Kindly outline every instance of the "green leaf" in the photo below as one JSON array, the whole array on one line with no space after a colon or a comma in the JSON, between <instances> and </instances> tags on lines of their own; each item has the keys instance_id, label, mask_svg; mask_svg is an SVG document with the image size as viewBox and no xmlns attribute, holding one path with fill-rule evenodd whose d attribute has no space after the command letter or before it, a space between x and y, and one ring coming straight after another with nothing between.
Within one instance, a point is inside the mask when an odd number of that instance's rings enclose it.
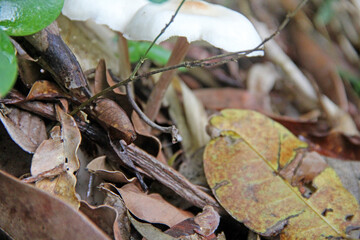
<instances>
[{"instance_id":1,"label":"green leaf","mask_svg":"<svg viewBox=\"0 0 360 240\"><path fill-rule=\"evenodd\" d=\"M17 73L17 64L14 47L13 46L10 40L10 39L5 32L0 29L0 71L1 75L0 84L0 97L4 97L10 90L14 84L16 79Z\"/></svg>"},{"instance_id":2,"label":"green leaf","mask_svg":"<svg viewBox=\"0 0 360 240\"><path fill-rule=\"evenodd\" d=\"M59 15L61 11L63 6L64 0L0 0L0 28L5 31L8 35L15 36L23 36L32 34L39 31L47 26L55 20Z\"/></svg>"},{"instance_id":3,"label":"green leaf","mask_svg":"<svg viewBox=\"0 0 360 240\"><path fill-rule=\"evenodd\" d=\"M143 56L150 45L152 43L146 42L128 41L129 52L130 58L131 63L135 63L139 61L141 57L142 56ZM162 66L166 64L170 56L171 52L168 50L160 46L156 45L155 44L147 55L147 58L154 62L156 64Z\"/></svg>"}]
</instances>

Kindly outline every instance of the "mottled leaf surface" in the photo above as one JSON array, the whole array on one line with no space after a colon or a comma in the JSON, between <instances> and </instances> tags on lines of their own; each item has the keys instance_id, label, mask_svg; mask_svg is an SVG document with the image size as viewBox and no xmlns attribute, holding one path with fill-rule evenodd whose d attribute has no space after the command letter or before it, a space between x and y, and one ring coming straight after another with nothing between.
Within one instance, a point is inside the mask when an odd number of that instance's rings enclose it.
<instances>
[{"instance_id":1,"label":"mottled leaf surface","mask_svg":"<svg viewBox=\"0 0 360 240\"><path fill-rule=\"evenodd\" d=\"M281 176L281 170L291 169L294 163L300 163L306 152L307 144L299 140L284 127L259 113L253 111L228 109L222 111L220 115L213 117L210 121L213 134L218 133L218 137L214 138L207 146L204 155L204 169L209 184L215 196L223 207L236 219L242 222L254 231L266 236L270 236L281 233L281 239L323 239L331 236L344 237L349 229L359 226L359 207L356 200L347 190L343 188L340 180L331 168L327 167L313 179L312 186L316 188L311 196L306 198L302 195L301 188L293 186Z\"/></svg>"}]
</instances>

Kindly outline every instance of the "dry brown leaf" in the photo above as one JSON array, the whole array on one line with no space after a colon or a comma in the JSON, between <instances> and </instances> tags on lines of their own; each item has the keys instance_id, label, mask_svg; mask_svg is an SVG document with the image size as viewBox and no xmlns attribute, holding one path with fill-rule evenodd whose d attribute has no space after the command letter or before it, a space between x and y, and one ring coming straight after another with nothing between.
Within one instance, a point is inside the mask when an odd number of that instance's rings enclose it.
<instances>
[{"instance_id":1,"label":"dry brown leaf","mask_svg":"<svg viewBox=\"0 0 360 240\"><path fill-rule=\"evenodd\" d=\"M330 157L343 159L356 160L360 159L360 136L347 136L339 132L330 131L328 130L329 126L325 123L317 121L312 121L297 119L292 118L283 116L277 116L271 115L270 117L280 123L288 129L294 134L301 137L304 141L308 142L311 150L316 151L321 154Z\"/></svg>"},{"instance_id":2,"label":"dry brown leaf","mask_svg":"<svg viewBox=\"0 0 360 240\"><path fill-rule=\"evenodd\" d=\"M124 202L119 195L114 193L113 190L117 193L116 187L110 184L105 184L99 187L105 192L106 196L105 201L104 199L104 204L108 205L114 208L117 212L116 225L114 223L114 229L113 227L114 232L115 240L129 240L131 233L130 235L131 229L130 222L127 215L127 209Z\"/></svg>"},{"instance_id":3,"label":"dry brown leaf","mask_svg":"<svg viewBox=\"0 0 360 240\"><path fill-rule=\"evenodd\" d=\"M32 239L52 239L55 237L60 240L84 240L82 239L94 240L111 239L99 229L84 215L80 213L64 202L30 185L23 183L0 170L0 225L2 229L14 238L19 240Z\"/></svg>"},{"instance_id":4,"label":"dry brown leaf","mask_svg":"<svg viewBox=\"0 0 360 240\"><path fill-rule=\"evenodd\" d=\"M7 107L1 103L0 108L0 119L4 125L12 139L25 151L33 154L43 140L47 139L46 128L44 122L38 117L28 112L17 109L18 108Z\"/></svg>"},{"instance_id":5,"label":"dry brown leaf","mask_svg":"<svg viewBox=\"0 0 360 240\"><path fill-rule=\"evenodd\" d=\"M188 218L193 216L191 213L177 208L167 202L158 194L153 193L148 195L144 193L133 183L130 183L118 189L118 190L125 203L127 208L136 216L141 219L154 223L162 223L167 225L171 227L172 226Z\"/></svg>"},{"instance_id":6,"label":"dry brown leaf","mask_svg":"<svg viewBox=\"0 0 360 240\"><path fill-rule=\"evenodd\" d=\"M63 111L59 106L56 105L57 117L61 124L61 130L59 126L54 127L51 133L51 138L43 142L34 154L31 169L31 173L37 181L40 175L44 178L36 182L37 187L49 192L68 202L76 208L80 207L80 204L75 191L76 177L72 174L78 170L80 165L77 153L81 140L81 136L74 119ZM49 173L57 174L52 176L47 174ZM53 171L59 168L60 167L59 171Z\"/></svg>"},{"instance_id":7,"label":"dry brown leaf","mask_svg":"<svg viewBox=\"0 0 360 240\"><path fill-rule=\"evenodd\" d=\"M149 134L145 127L143 122L135 111L132 112L131 119L135 130L137 134L137 137L134 143L136 145L150 154L156 157L161 161L166 164L166 159L162 156L160 149L162 148L160 140L151 134Z\"/></svg>"},{"instance_id":8,"label":"dry brown leaf","mask_svg":"<svg viewBox=\"0 0 360 240\"><path fill-rule=\"evenodd\" d=\"M80 165L77 155L77 152L80 145L81 139L81 135L76 123L72 116L66 113L58 106L56 106L57 118L61 125L61 138L63 142L63 149L65 157L65 161L68 171L73 172L77 171L79 169Z\"/></svg>"},{"instance_id":9,"label":"dry brown leaf","mask_svg":"<svg viewBox=\"0 0 360 240\"><path fill-rule=\"evenodd\" d=\"M68 203L76 209L80 208L80 202L75 191L76 179L76 177L71 173L67 171L63 171L61 174L52 179L46 178L36 182L35 185L36 187L54 195L66 202Z\"/></svg>"},{"instance_id":10,"label":"dry brown leaf","mask_svg":"<svg viewBox=\"0 0 360 240\"><path fill-rule=\"evenodd\" d=\"M47 100L45 99L53 100L60 97L64 98L65 97L69 97L69 96L62 92L60 88L54 83L49 81L43 80L39 80L34 83L28 94L26 98L26 100Z\"/></svg>"},{"instance_id":11,"label":"dry brown leaf","mask_svg":"<svg viewBox=\"0 0 360 240\"><path fill-rule=\"evenodd\" d=\"M107 129L108 129L111 136L116 139L122 139L129 144L135 140L136 134L134 128L125 111L117 104L113 101L109 99L98 99L95 104L94 111L96 115L99 122Z\"/></svg>"},{"instance_id":12,"label":"dry brown leaf","mask_svg":"<svg viewBox=\"0 0 360 240\"><path fill-rule=\"evenodd\" d=\"M117 217L117 212L112 207L104 205L98 206L97 207L91 206L87 203L83 201L82 200L80 206L79 210L84 214L91 220L102 230L109 236L112 238L114 237L114 233L113 228L116 223L115 221Z\"/></svg>"},{"instance_id":13,"label":"dry brown leaf","mask_svg":"<svg viewBox=\"0 0 360 240\"><path fill-rule=\"evenodd\" d=\"M148 223L144 223L137 220L132 216L130 212L128 212L128 217L135 228L145 239L149 239L166 240L181 240L173 237L165 233L164 233L159 229L155 227Z\"/></svg>"},{"instance_id":14,"label":"dry brown leaf","mask_svg":"<svg viewBox=\"0 0 360 240\"><path fill-rule=\"evenodd\" d=\"M321 49L320 45L315 42L309 34L300 28L293 24L291 30L292 42L296 48L298 60L303 67L313 75L322 92L338 105L345 111L348 109L348 104L344 86L342 81L340 77L337 72L336 64L331 57L327 55L323 49Z\"/></svg>"},{"instance_id":15,"label":"dry brown leaf","mask_svg":"<svg viewBox=\"0 0 360 240\"><path fill-rule=\"evenodd\" d=\"M50 135L50 139L43 141L37 149L33 156L32 160L31 169L31 176L35 176L47 171L51 170L60 165L65 164L65 158L62 140L61 139L60 127L56 126L51 130Z\"/></svg>"},{"instance_id":16,"label":"dry brown leaf","mask_svg":"<svg viewBox=\"0 0 360 240\"><path fill-rule=\"evenodd\" d=\"M138 180L134 177L130 179L126 177L126 175L122 172L114 169L111 165L107 163L106 158L106 156L100 156L89 163L86 168L92 173L96 174L104 180L115 183L129 183Z\"/></svg>"},{"instance_id":17,"label":"dry brown leaf","mask_svg":"<svg viewBox=\"0 0 360 240\"><path fill-rule=\"evenodd\" d=\"M251 93L247 91L239 89L231 88L211 88L209 89L203 89L195 90L194 92L196 96L204 105L206 109L216 110L218 111L227 108L252 109L252 110L263 111L269 109L269 107L264 98L261 94Z\"/></svg>"},{"instance_id":18,"label":"dry brown leaf","mask_svg":"<svg viewBox=\"0 0 360 240\"><path fill-rule=\"evenodd\" d=\"M106 81L106 64L104 59L100 59L95 71L95 77L94 81L93 92L96 94L100 92L109 86Z\"/></svg>"},{"instance_id":19,"label":"dry brown leaf","mask_svg":"<svg viewBox=\"0 0 360 240\"><path fill-rule=\"evenodd\" d=\"M173 237L179 238L190 239L208 240L217 239L214 233L218 226L220 221L220 217L218 213L210 206L205 206L202 213L201 212L194 217L193 218L189 218L179 223L164 232Z\"/></svg>"}]
</instances>

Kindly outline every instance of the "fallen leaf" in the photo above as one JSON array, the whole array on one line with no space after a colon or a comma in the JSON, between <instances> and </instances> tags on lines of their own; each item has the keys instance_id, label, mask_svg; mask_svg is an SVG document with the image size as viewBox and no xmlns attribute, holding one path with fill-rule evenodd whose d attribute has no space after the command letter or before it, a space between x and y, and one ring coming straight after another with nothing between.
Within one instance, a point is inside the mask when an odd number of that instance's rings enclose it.
<instances>
[{"instance_id":1,"label":"fallen leaf","mask_svg":"<svg viewBox=\"0 0 360 240\"><path fill-rule=\"evenodd\" d=\"M96 68L95 73L93 91L96 94L100 92L106 88L110 86L108 84L106 81L106 64L104 59L100 59Z\"/></svg>"},{"instance_id":2,"label":"fallen leaf","mask_svg":"<svg viewBox=\"0 0 360 240\"><path fill-rule=\"evenodd\" d=\"M36 182L35 185L36 187L54 195L63 200L71 205L76 209L78 209L80 205L80 202L75 191L76 179L76 177L71 173L67 171L64 171L59 175L54 178L50 179L51 178L46 178Z\"/></svg>"},{"instance_id":3,"label":"fallen leaf","mask_svg":"<svg viewBox=\"0 0 360 240\"><path fill-rule=\"evenodd\" d=\"M302 197L300 189L293 186L280 175L280 171L288 167L292 162L297 160L307 150L307 144L299 140L281 125L258 113L246 110L233 110L229 109L222 111L219 116L214 116L210 121L211 127L217 129L219 136L210 141L206 148L204 156L204 167L207 180L215 196L223 207L236 219L254 231L264 236L272 236L281 233L281 239L317 239L332 236L346 237L351 231L360 226L360 213L357 201L347 190L343 188L340 180L331 168L327 167L313 179L312 186L315 188L309 198ZM331 208L331 212L326 211Z\"/></svg>"},{"instance_id":4,"label":"fallen leaf","mask_svg":"<svg viewBox=\"0 0 360 240\"><path fill-rule=\"evenodd\" d=\"M164 164L166 162L163 156L161 159L161 148L162 148L160 140L154 136L148 133L145 126L144 127L144 123L135 111L134 110L131 116L131 120L134 126L134 128L137 134L137 138L133 143L145 151L152 155L156 157L161 161L163 160Z\"/></svg>"},{"instance_id":5,"label":"fallen leaf","mask_svg":"<svg viewBox=\"0 0 360 240\"><path fill-rule=\"evenodd\" d=\"M35 182L37 187L55 195L68 202L76 208L80 207L80 203L75 191L76 178L73 173L78 170L80 165L77 153L81 140L81 135L74 119L66 113L58 106L56 105L57 117L61 124L61 129L58 125L54 127L51 133L51 138L43 142L34 154L31 169L32 176L35 177L40 175L44 177L44 178ZM53 172L56 176L47 176L48 172ZM56 171L51 171L60 167L60 172Z\"/></svg>"},{"instance_id":6,"label":"fallen leaf","mask_svg":"<svg viewBox=\"0 0 360 240\"><path fill-rule=\"evenodd\" d=\"M177 238L171 237L171 236L167 234L162 232L161 230L155 227L148 223L144 223L136 220L135 218L130 215L132 214L128 212L128 217L135 228L141 235L147 239L167 240L180 240Z\"/></svg>"},{"instance_id":7,"label":"fallen leaf","mask_svg":"<svg viewBox=\"0 0 360 240\"><path fill-rule=\"evenodd\" d=\"M186 239L197 239L206 240L217 239L214 233L218 226L220 221L220 217L218 213L210 206L205 206L202 213L201 212L194 217L185 220L179 223L164 232L170 235L178 238L183 237Z\"/></svg>"},{"instance_id":8,"label":"fallen leaf","mask_svg":"<svg viewBox=\"0 0 360 240\"><path fill-rule=\"evenodd\" d=\"M218 111L227 108L252 109L252 110L263 111L270 108L269 107L266 102L265 99L261 94L251 93L247 91L241 89L229 88L208 88L206 89L199 89L194 91L196 96L204 105L206 109L216 110Z\"/></svg>"},{"instance_id":9,"label":"fallen leaf","mask_svg":"<svg viewBox=\"0 0 360 240\"><path fill-rule=\"evenodd\" d=\"M182 145L184 149L186 154L191 154L199 148L204 146L209 140L209 137L206 133L207 115L203 105L197 98L194 94L179 78L175 76L172 81L171 85L165 96L169 103L170 107L169 111L171 116L177 124L179 132L182 137Z\"/></svg>"},{"instance_id":10,"label":"fallen leaf","mask_svg":"<svg viewBox=\"0 0 360 240\"><path fill-rule=\"evenodd\" d=\"M153 193L148 195L140 190L134 183L129 183L131 184L127 184L121 188L118 188L118 191L124 201L127 208L137 217L152 223L160 223L165 224L170 227L188 218L193 216L191 213L177 208L167 202L158 194Z\"/></svg>"},{"instance_id":11,"label":"fallen leaf","mask_svg":"<svg viewBox=\"0 0 360 240\"><path fill-rule=\"evenodd\" d=\"M106 158L106 156L101 156L91 161L87 166L88 171L97 175L103 179L103 180L115 183L129 183L138 180L134 177L130 179L126 177L126 175L122 172L114 169L111 165L107 163Z\"/></svg>"},{"instance_id":12,"label":"fallen leaf","mask_svg":"<svg viewBox=\"0 0 360 240\"><path fill-rule=\"evenodd\" d=\"M311 36L305 31L293 24L291 30L292 42L296 49L298 60L303 67L313 75L322 92L338 105L345 111L348 109L348 104L344 86L342 80L337 72L337 68L336 64L332 58L321 48L319 44L315 42Z\"/></svg>"},{"instance_id":13,"label":"fallen leaf","mask_svg":"<svg viewBox=\"0 0 360 240\"><path fill-rule=\"evenodd\" d=\"M329 131L329 126L325 123L317 121L313 121L297 119L292 118L283 116L277 116L271 115L270 117L278 122L283 125L293 133L308 143L311 150L316 151L323 155L330 157L343 159L356 160L360 160L360 136L348 136L339 132Z\"/></svg>"},{"instance_id":14,"label":"fallen leaf","mask_svg":"<svg viewBox=\"0 0 360 240\"><path fill-rule=\"evenodd\" d=\"M37 116L25 111L20 110L16 108L11 107L7 107L1 103L0 108L0 120L4 125L12 139L25 151L30 153L34 153L38 146L47 138L46 129L44 122Z\"/></svg>"},{"instance_id":15,"label":"fallen leaf","mask_svg":"<svg viewBox=\"0 0 360 240\"><path fill-rule=\"evenodd\" d=\"M100 189L104 191L106 195L106 197L103 203L112 207L116 210L117 214L116 220L116 226L114 223L114 230L115 240L127 240L131 238L131 231L130 220L128 219L127 212L128 211L123 200L122 200L120 196L112 191L113 189L116 193L117 192L116 187L110 184L105 184L108 186L102 185L104 186L100 186Z\"/></svg>"},{"instance_id":16,"label":"fallen leaf","mask_svg":"<svg viewBox=\"0 0 360 240\"><path fill-rule=\"evenodd\" d=\"M74 209L69 205L62 201L28 184L23 183L0 170L0 225L2 229L15 239L23 240L28 239L51 239L55 237L60 240L65 240L72 239L77 240L90 239L88 240L111 239L99 229L84 215Z\"/></svg>"},{"instance_id":17,"label":"fallen leaf","mask_svg":"<svg viewBox=\"0 0 360 240\"><path fill-rule=\"evenodd\" d=\"M57 117L58 120L61 124L61 138L63 142L63 148L65 157L65 161L68 171L73 172L77 171L80 165L77 156L77 151L80 145L81 139L81 135L76 123L73 117L66 113L57 105L56 107Z\"/></svg>"},{"instance_id":18,"label":"fallen leaf","mask_svg":"<svg viewBox=\"0 0 360 240\"><path fill-rule=\"evenodd\" d=\"M31 88L26 98L26 100L47 100L45 99L53 100L56 98L60 97L64 98L65 97L69 97L69 96L62 92L59 87L55 83L48 81L43 80L39 80L34 83Z\"/></svg>"},{"instance_id":19,"label":"fallen leaf","mask_svg":"<svg viewBox=\"0 0 360 240\"><path fill-rule=\"evenodd\" d=\"M31 169L31 176L35 176L55 168L60 165L65 165L65 158L63 144L61 138L60 127L56 126L51 130L50 135L50 139L43 141L37 149L33 156L32 160Z\"/></svg>"},{"instance_id":20,"label":"fallen leaf","mask_svg":"<svg viewBox=\"0 0 360 240\"><path fill-rule=\"evenodd\" d=\"M126 143L130 144L132 142L136 139L136 134L134 128L125 111L117 104L113 101L109 99L98 99L95 103L94 111L96 114L98 121L107 129L108 129L111 136L116 139L123 139Z\"/></svg>"},{"instance_id":21,"label":"fallen leaf","mask_svg":"<svg viewBox=\"0 0 360 240\"><path fill-rule=\"evenodd\" d=\"M109 236L112 238L114 237L113 226L115 222L117 215L116 211L111 207L105 205L97 206L98 207L91 206L87 203L83 201L82 200L80 206L79 210L83 213L91 220L102 230Z\"/></svg>"},{"instance_id":22,"label":"fallen leaf","mask_svg":"<svg viewBox=\"0 0 360 240\"><path fill-rule=\"evenodd\" d=\"M16 177L19 177L25 174L28 174L31 165L31 161L32 155L22 150L11 138L2 124L0 124L0 150L1 154L0 159L0 169Z\"/></svg>"}]
</instances>

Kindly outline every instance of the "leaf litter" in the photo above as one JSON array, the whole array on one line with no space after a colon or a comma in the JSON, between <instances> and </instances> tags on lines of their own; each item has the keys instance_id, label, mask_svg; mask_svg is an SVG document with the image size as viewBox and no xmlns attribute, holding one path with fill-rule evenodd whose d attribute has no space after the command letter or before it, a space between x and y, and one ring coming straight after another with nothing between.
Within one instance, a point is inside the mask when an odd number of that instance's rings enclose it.
<instances>
[{"instance_id":1,"label":"leaf litter","mask_svg":"<svg viewBox=\"0 0 360 240\"><path fill-rule=\"evenodd\" d=\"M31 60L33 77L22 73L14 90L1 101L1 120L12 139L27 152L33 153L31 168L12 171L29 173L20 177L21 183L1 171L1 201L2 217L1 228L15 239L34 238L84 239L84 233L91 239L141 239L140 235L149 239L243 239L254 235L244 228L235 228L238 220L257 234L273 239L320 239L341 237L358 239L359 213L358 201L342 186L351 181L351 193L358 198L359 190L358 115L360 103L353 80L349 82L343 76L353 75L352 79L359 79L359 45L357 37L360 29L356 20L360 14L352 9L360 9L356 1L326 1L328 6L318 1L309 1L280 33L276 38L265 44L265 58L242 59L212 68L187 69L174 76L172 87L167 93L167 100L156 119L160 123L172 123L178 126L184 138L183 142L172 145L169 137L156 130L148 131L141 119L133 110L122 89L114 89L73 115L68 115L90 96L120 81L116 76L122 75L118 62L117 33L103 26L71 21L62 15L58 20L61 31L53 24L33 37L16 38L18 53ZM216 2L241 11L254 19L254 24L263 37L268 37L284 18L300 1L263 1ZM157 76L147 75L134 82L136 101L143 109ZM220 50L199 44L192 44L185 60L199 59L220 54ZM219 111L227 108L251 109L271 117L275 122L253 111L243 111L240 118L228 115L218 122L213 120L236 110ZM149 59L140 67L139 74L148 73L162 64ZM205 133L207 123L212 127L212 141ZM162 46L170 50L173 43L167 42ZM80 178L81 171L90 171L89 175ZM318 154L338 158L332 161ZM58 221L68 221L66 229ZM214 113L218 115L207 122L207 118ZM166 165L169 159L174 159L171 166ZM206 144L204 159L200 156ZM26 221L32 215L36 221ZM329 165L334 166L339 178ZM19 163L18 169L27 166ZM37 186L50 194L29 185ZM103 196L91 199L94 194ZM21 191L10 191L14 187ZM230 214L234 219L226 220ZM13 228L14 224L23 228Z\"/></svg>"}]
</instances>

